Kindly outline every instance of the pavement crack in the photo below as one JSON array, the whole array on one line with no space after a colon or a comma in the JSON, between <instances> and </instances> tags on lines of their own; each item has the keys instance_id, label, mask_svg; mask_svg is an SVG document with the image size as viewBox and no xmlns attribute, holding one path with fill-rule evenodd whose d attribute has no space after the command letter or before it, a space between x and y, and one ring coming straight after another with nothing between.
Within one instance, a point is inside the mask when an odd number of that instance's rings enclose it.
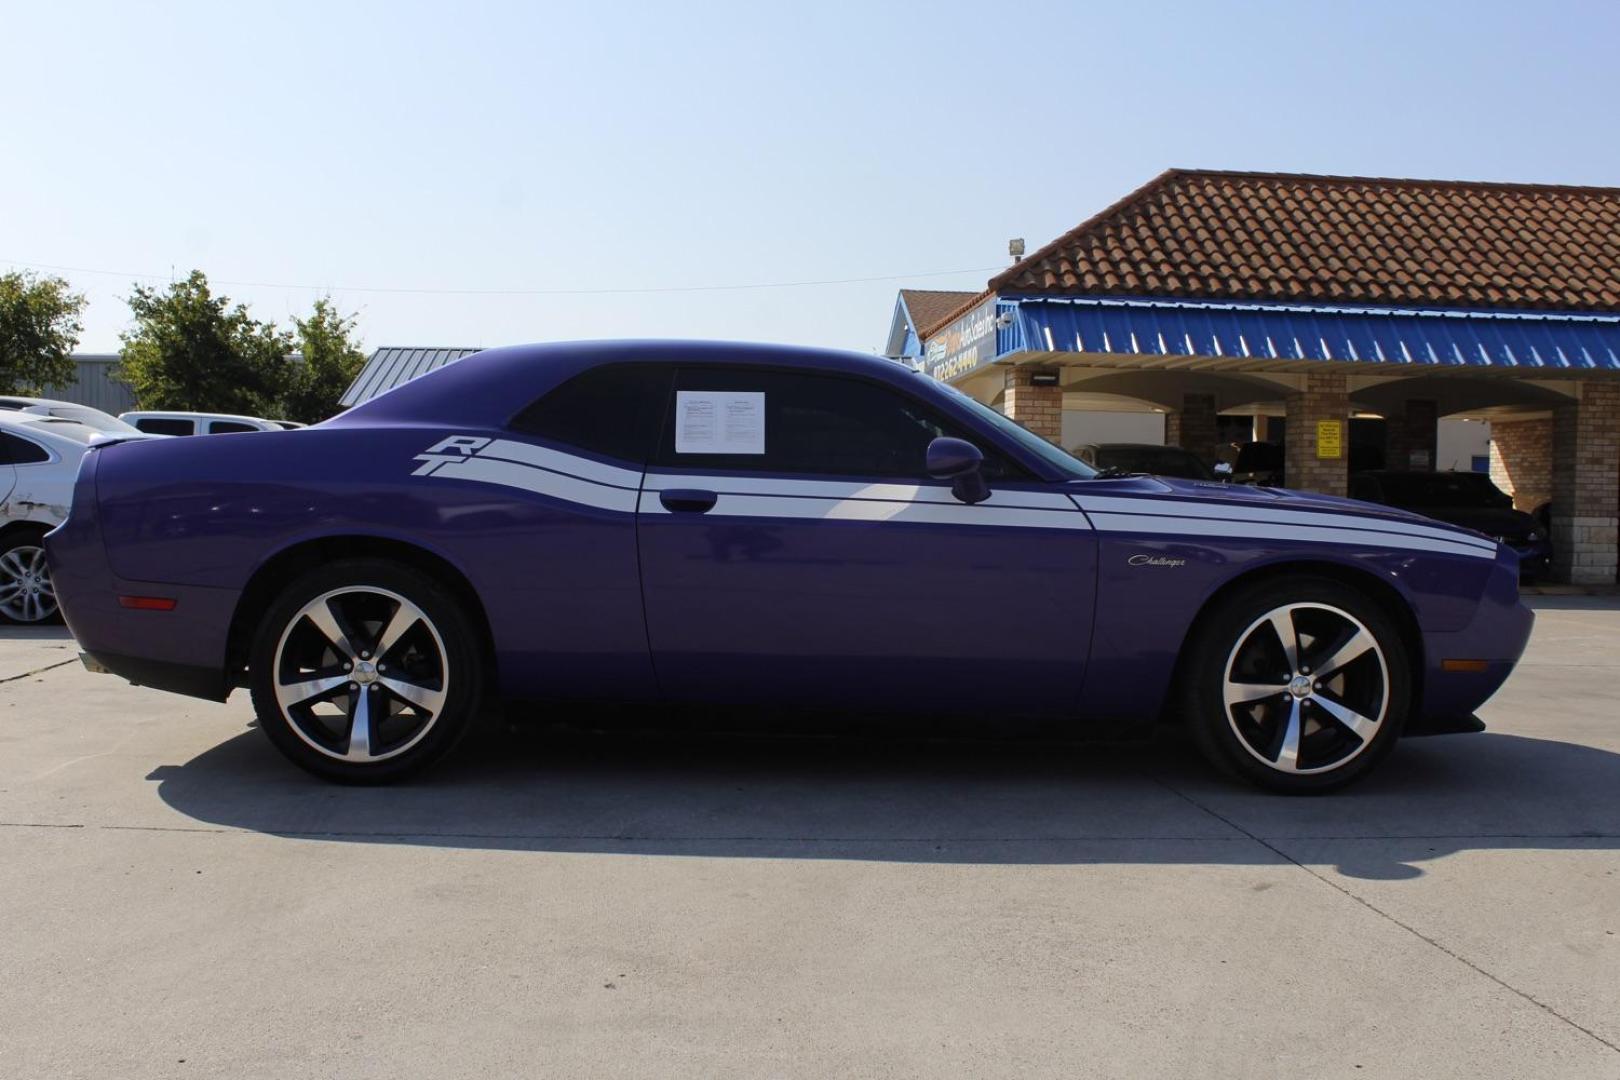
<instances>
[{"instance_id":1,"label":"pavement crack","mask_svg":"<svg viewBox=\"0 0 1620 1080\"><path fill-rule=\"evenodd\" d=\"M0 684L21 680L78 662L76 658L71 658L15 675L0 678Z\"/></svg>"},{"instance_id":2,"label":"pavement crack","mask_svg":"<svg viewBox=\"0 0 1620 1080\"><path fill-rule=\"evenodd\" d=\"M1431 936L1421 931L1289 854L1271 842L1156 776L1149 776L1152 781L1188 803L1269 850L1282 859L1386 921L1411 935L1612 1051L1620 1055L1620 1046L1561 1012L1528 992L1520 989Z\"/></svg>"}]
</instances>

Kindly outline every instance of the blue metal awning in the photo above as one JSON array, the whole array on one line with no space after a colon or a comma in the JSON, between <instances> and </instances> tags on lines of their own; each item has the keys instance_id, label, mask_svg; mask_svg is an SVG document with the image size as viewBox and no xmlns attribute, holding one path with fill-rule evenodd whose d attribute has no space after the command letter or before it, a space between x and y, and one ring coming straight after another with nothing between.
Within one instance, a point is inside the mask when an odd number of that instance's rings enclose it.
<instances>
[{"instance_id":1,"label":"blue metal awning","mask_svg":"<svg viewBox=\"0 0 1620 1080\"><path fill-rule=\"evenodd\" d=\"M1620 371L1620 315L1541 313L1462 312L1103 298L999 297L997 307L1003 315L997 343L999 357L1019 352L1210 358L1233 361L1316 361L1482 368L1544 369L1550 372Z\"/></svg>"}]
</instances>

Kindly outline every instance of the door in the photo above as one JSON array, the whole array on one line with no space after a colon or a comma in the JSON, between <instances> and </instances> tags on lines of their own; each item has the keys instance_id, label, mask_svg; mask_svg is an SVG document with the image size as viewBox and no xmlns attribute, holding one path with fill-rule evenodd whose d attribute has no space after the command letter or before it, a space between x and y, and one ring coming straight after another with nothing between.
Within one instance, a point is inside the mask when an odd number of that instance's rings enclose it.
<instances>
[{"instance_id":1,"label":"door","mask_svg":"<svg viewBox=\"0 0 1620 1080\"><path fill-rule=\"evenodd\" d=\"M1091 629L1096 546L1088 521L1059 489L1035 480L985 441L945 420L926 402L878 381L798 370L718 366L680 370L638 505L638 534L649 643L662 693L676 701L920 711L995 709L1006 714L1071 711L1077 701ZM926 446L939 434L968 438L984 451L993 495L983 503L966 506L924 472Z\"/></svg>"}]
</instances>

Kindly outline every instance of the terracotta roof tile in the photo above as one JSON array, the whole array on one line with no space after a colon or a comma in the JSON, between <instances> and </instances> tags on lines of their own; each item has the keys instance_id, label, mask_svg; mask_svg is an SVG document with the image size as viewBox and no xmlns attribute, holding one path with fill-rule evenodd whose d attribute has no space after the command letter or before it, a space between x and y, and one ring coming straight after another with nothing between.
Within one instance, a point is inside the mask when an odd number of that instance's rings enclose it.
<instances>
[{"instance_id":1,"label":"terracotta roof tile","mask_svg":"<svg viewBox=\"0 0 1620 1080\"><path fill-rule=\"evenodd\" d=\"M924 334L935 325L943 321L956 309L981 294L975 292L961 291L903 289L899 292L919 334Z\"/></svg>"},{"instance_id":2,"label":"terracotta roof tile","mask_svg":"<svg viewBox=\"0 0 1620 1080\"><path fill-rule=\"evenodd\" d=\"M1555 308L1565 310L1620 310L1620 189L1298 175L1171 170L990 280L989 290L1002 294L1126 294L1233 300L1308 301L1448 307Z\"/></svg>"}]
</instances>

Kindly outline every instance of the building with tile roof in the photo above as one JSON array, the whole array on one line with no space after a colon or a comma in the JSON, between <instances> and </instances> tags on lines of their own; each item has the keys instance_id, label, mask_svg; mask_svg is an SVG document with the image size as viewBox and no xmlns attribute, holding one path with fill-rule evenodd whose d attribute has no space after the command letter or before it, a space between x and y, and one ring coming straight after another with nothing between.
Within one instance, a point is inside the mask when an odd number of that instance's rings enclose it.
<instances>
[{"instance_id":1,"label":"building with tile roof","mask_svg":"<svg viewBox=\"0 0 1620 1080\"><path fill-rule=\"evenodd\" d=\"M1527 510L1549 502L1558 574L1571 581L1615 581L1620 480L1620 189L1171 169L990 278L985 289L947 304L898 302L887 350L1020 418L1063 445L1091 441L1083 418L1103 407L1163 414L1165 439L1211 457L1224 452L1237 431L1282 442L1289 485L1344 494L1354 448L1391 469L1435 469L1446 418L1491 422L1489 457L1493 477ZM895 333L903 308L916 341Z\"/></svg>"},{"instance_id":2,"label":"building with tile roof","mask_svg":"<svg viewBox=\"0 0 1620 1080\"><path fill-rule=\"evenodd\" d=\"M921 331L937 325L953 312L979 297L979 293L970 291L902 289L897 297L889 334L883 354L896 359L921 356Z\"/></svg>"}]
</instances>

